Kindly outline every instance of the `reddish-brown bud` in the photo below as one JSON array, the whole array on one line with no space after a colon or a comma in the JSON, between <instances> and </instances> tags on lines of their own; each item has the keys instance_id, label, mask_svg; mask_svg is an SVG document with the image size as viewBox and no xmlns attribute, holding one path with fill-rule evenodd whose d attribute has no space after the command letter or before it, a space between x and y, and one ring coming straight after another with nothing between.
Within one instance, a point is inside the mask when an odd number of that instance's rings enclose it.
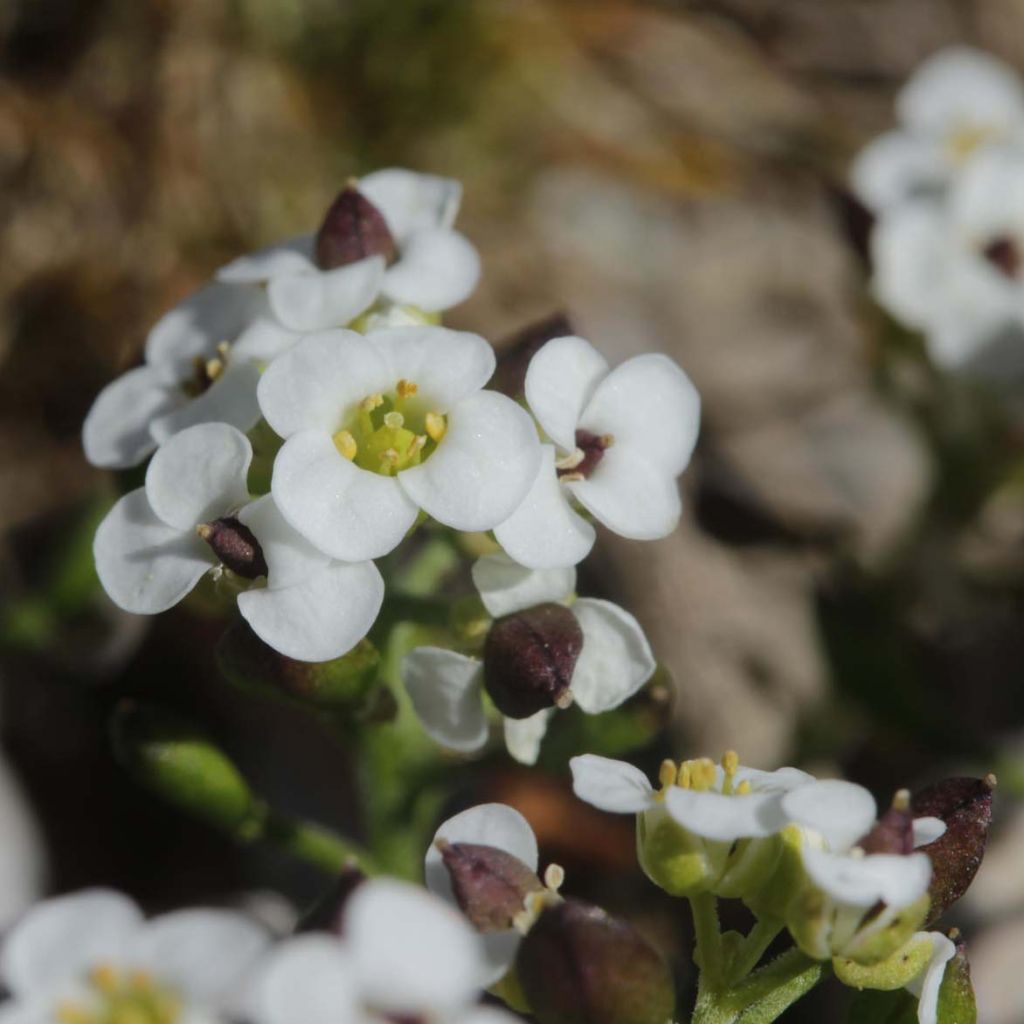
<instances>
[{"instance_id":1,"label":"reddish-brown bud","mask_svg":"<svg viewBox=\"0 0 1024 1024\"><path fill-rule=\"evenodd\" d=\"M483 658L485 687L499 710L509 718L522 719L551 706L566 706L571 700L570 685L575 665L583 644L583 633L577 620L568 608L556 603L545 603L498 619L492 626L486 638Z\"/></svg>"},{"instance_id":2,"label":"reddish-brown bud","mask_svg":"<svg viewBox=\"0 0 1024 1024\"><path fill-rule=\"evenodd\" d=\"M545 343L552 339L575 334L565 314L558 313L530 325L498 345L497 368L488 387L515 399L523 399L525 390L525 377L530 360Z\"/></svg>"},{"instance_id":3,"label":"reddish-brown bud","mask_svg":"<svg viewBox=\"0 0 1024 1024\"><path fill-rule=\"evenodd\" d=\"M576 901L567 901L545 908L520 945L516 961L517 973L531 1010L539 1024L663 1024L674 1017L675 995L671 973L663 957L628 923L611 916L599 908Z\"/></svg>"},{"instance_id":4,"label":"reddish-brown bud","mask_svg":"<svg viewBox=\"0 0 1024 1024\"><path fill-rule=\"evenodd\" d=\"M221 563L227 568L243 578L252 579L267 575L268 567L261 547L257 539L250 529L234 517L223 517L197 527L197 533L210 547Z\"/></svg>"},{"instance_id":5,"label":"reddish-brown bud","mask_svg":"<svg viewBox=\"0 0 1024 1024\"><path fill-rule=\"evenodd\" d=\"M894 795L891 807L886 811L871 830L856 844L867 854L890 854L907 855L913 851L913 819L909 791L901 790Z\"/></svg>"},{"instance_id":6,"label":"reddish-brown bud","mask_svg":"<svg viewBox=\"0 0 1024 1024\"><path fill-rule=\"evenodd\" d=\"M973 880L982 860L991 820L991 808L995 777L989 776L984 779L966 778L950 778L924 788L912 797L915 815L939 818L946 824L946 831L937 839L919 849L931 858L933 873L930 889L931 903L928 926L964 894Z\"/></svg>"},{"instance_id":7,"label":"reddish-brown bud","mask_svg":"<svg viewBox=\"0 0 1024 1024\"><path fill-rule=\"evenodd\" d=\"M396 256L396 246L386 222L379 210L354 187L349 186L343 190L328 209L315 240L316 262L323 271L354 263L373 255L381 255L389 262Z\"/></svg>"},{"instance_id":8,"label":"reddish-brown bud","mask_svg":"<svg viewBox=\"0 0 1024 1024\"><path fill-rule=\"evenodd\" d=\"M515 917L524 909L524 902L529 894L543 890L544 886L536 874L517 858L505 851L491 846L465 843L451 843L442 839L436 843L451 881L453 893L460 907L475 928L481 932L505 931L513 927Z\"/></svg>"}]
</instances>

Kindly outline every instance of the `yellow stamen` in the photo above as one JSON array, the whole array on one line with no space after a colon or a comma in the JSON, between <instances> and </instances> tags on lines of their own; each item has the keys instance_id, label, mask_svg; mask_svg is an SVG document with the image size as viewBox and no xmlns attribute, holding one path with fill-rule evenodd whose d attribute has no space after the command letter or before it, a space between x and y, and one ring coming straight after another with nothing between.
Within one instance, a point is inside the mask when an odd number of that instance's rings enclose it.
<instances>
[{"instance_id":1,"label":"yellow stamen","mask_svg":"<svg viewBox=\"0 0 1024 1024\"><path fill-rule=\"evenodd\" d=\"M603 449L609 448L615 444L615 436L607 433L600 436L599 441Z\"/></svg>"},{"instance_id":2,"label":"yellow stamen","mask_svg":"<svg viewBox=\"0 0 1024 1024\"><path fill-rule=\"evenodd\" d=\"M734 788L734 795L748 795L752 790L751 784L749 780L743 780Z\"/></svg>"},{"instance_id":3,"label":"yellow stamen","mask_svg":"<svg viewBox=\"0 0 1024 1024\"><path fill-rule=\"evenodd\" d=\"M691 787L696 791L706 791L713 787L716 777L716 765L708 758L700 758L692 762L691 781Z\"/></svg>"},{"instance_id":4,"label":"yellow stamen","mask_svg":"<svg viewBox=\"0 0 1024 1024\"><path fill-rule=\"evenodd\" d=\"M396 390L399 397L405 399L415 396L418 391L418 385L414 382L402 379L397 382Z\"/></svg>"},{"instance_id":5,"label":"yellow stamen","mask_svg":"<svg viewBox=\"0 0 1024 1024\"><path fill-rule=\"evenodd\" d=\"M384 399L382 394L378 393L367 396L360 404L360 410L368 413L373 411L383 404Z\"/></svg>"},{"instance_id":6,"label":"yellow stamen","mask_svg":"<svg viewBox=\"0 0 1024 1024\"><path fill-rule=\"evenodd\" d=\"M211 382L216 381L222 374L225 368L225 362L220 358L210 358L205 365L205 371L206 375Z\"/></svg>"},{"instance_id":7,"label":"yellow stamen","mask_svg":"<svg viewBox=\"0 0 1024 1024\"><path fill-rule=\"evenodd\" d=\"M570 707L573 702L573 696L570 690L565 690L555 698L554 704L560 709L564 710Z\"/></svg>"},{"instance_id":8,"label":"yellow stamen","mask_svg":"<svg viewBox=\"0 0 1024 1024\"><path fill-rule=\"evenodd\" d=\"M664 788L670 787L676 783L678 776L678 769L674 762L669 759L665 759L661 764L659 771L659 779L660 785Z\"/></svg>"},{"instance_id":9,"label":"yellow stamen","mask_svg":"<svg viewBox=\"0 0 1024 1024\"><path fill-rule=\"evenodd\" d=\"M88 1011L73 1003L68 1002L59 1004L55 1011L56 1020L61 1024L91 1024L93 1017Z\"/></svg>"},{"instance_id":10,"label":"yellow stamen","mask_svg":"<svg viewBox=\"0 0 1024 1024\"><path fill-rule=\"evenodd\" d=\"M551 863L546 869L544 875L544 883L547 889L553 892L557 892L561 887L564 882L565 876L564 868L555 863Z\"/></svg>"},{"instance_id":11,"label":"yellow stamen","mask_svg":"<svg viewBox=\"0 0 1024 1024\"><path fill-rule=\"evenodd\" d=\"M342 430L333 435L333 439L335 446L341 455L346 459L350 461L354 460L358 452L358 446L352 433L347 430Z\"/></svg>"},{"instance_id":12,"label":"yellow stamen","mask_svg":"<svg viewBox=\"0 0 1024 1024\"><path fill-rule=\"evenodd\" d=\"M399 453L393 448L387 448L380 456L382 463L386 463L392 466L396 465L399 460Z\"/></svg>"},{"instance_id":13,"label":"yellow stamen","mask_svg":"<svg viewBox=\"0 0 1024 1024\"><path fill-rule=\"evenodd\" d=\"M417 451L422 450L425 446L428 439L426 435L416 435L409 444L408 453L411 458Z\"/></svg>"},{"instance_id":14,"label":"yellow stamen","mask_svg":"<svg viewBox=\"0 0 1024 1024\"><path fill-rule=\"evenodd\" d=\"M447 425L444 416L433 412L428 412L425 417L425 429L430 438L436 443L439 443L446 433Z\"/></svg>"},{"instance_id":15,"label":"yellow stamen","mask_svg":"<svg viewBox=\"0 0 1024 1024\"><path fill-rule=\"evenodd\" d=\"M119 975L116 969L109 965L98 965L89 972L89 981L92 987L105 994L115 992L119 985Z\"/></svg>"},{"instance_id":16,"label":"yellow stamen","mask_svg":"<svg viewBox=\"0 0 1024 1024\"><path fill-rule=\"evenodd\" d=\"M682 788L687 789L691 788L691 762L685 761L680 763L680 766L677 779L677 785Z\"/></svg>"},{"instance_id":17,"label":"yellow stamen","mask_svg":"<svg viewBox=\"0 0 1024 1024\"><path fill-rule=\"evenodd\" d=\"M733 785L734 777L739 765L739 759L736 751L728 750L723 756L721 762L724 774L722 790L723 794L730 795L733 791Z\"/></svg>"},{"instance_id":18,"label":"yellow stamen","mask_svg":"<svg viewBox=\"0 0 1024 1024\"><path fill-rule=\"evenodd\" d=\"M911 795L909 790L904 788L899 790L894 794L891 805L894 810L905 812L909 811L911 803Z\"/></svg>"}]
</instances>

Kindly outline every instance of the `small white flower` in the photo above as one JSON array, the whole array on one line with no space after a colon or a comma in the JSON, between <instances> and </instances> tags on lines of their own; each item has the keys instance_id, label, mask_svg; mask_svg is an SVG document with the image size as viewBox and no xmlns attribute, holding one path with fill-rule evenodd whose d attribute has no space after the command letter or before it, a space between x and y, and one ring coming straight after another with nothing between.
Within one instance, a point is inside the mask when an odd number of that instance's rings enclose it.
<instances>
[{"instance_id":1,"label":"small white flower","mask_svg":"<svg viewBox=\"0 0 1024 1024\"><path fill-rule=\"evenodd\" d=\"M122 469L140 463L162 442L190 424L224 421L246 432L261 418L255 394L261 366L296 341L299 335L280 326L272 316L264 292L252 286L213 284L196 292L162 317L147 336L144 365L128 371L100 391L83 424L83 446L88 460L97 466Z\"/></svg>"},{"instance_id":2,"label":"small white flower","mask_svg":"<svg viewBox=\"0 0 1024 1024\"><path fill-rule=\"evenodd\" d=\"M644 633L634 617L614 604L599 599L579 598L568 606L582 634L582 644L572 669L569 690L572 699L585 713L598 714L615 708L637 692L652 675L657 665ZM454 750L470 752L483 748L489 734L482 695L486 684L485 663L448 649L421 646L403 658L402 679L426 731L440 744ZM575 590L575 569L529 571L502 555L481 557L473 566L473 578L487 611L496 619L548 603L565 604ZM534 763L553 708L547 708L522 719L504 717L505 743L511 755L524 764Z\"/></svg>"},{"instance_id":3,"label":"small white flower","mask_svg":"<svg viewBox=\"0 0 1024 1024\"><path fill-rule=\"evenodd\" d=\"M398 1017L429 1020L434 1024L513 1024L513 1019L503 1012L476 1006L485 969L477 935L460 915L436 897L409 884L384 879L365 882L352 894L344 911L341 940L327 935L306 934L281 943L265 962L248 1001L248 1017L256 1024L383 1024Z\"/></svg>"},{"instance_id":4,"label":"small white flower","mask_svg":"<svg viewBox=\"0 0 1024 1024\"><path fill-rule=\"evenodd\" d=\"M383 599L383 580L372 562L350 564L334 561L311 546L284 521L269 495L251 502L245 481L253 452L247 438L232 426L210 423L187 428L160 447L147 469L145 486L122 497L99 526L93 546L99 580L115 603L129 612L152 615L172 607L191 591L203 574L233 561L211 533L219 526L229 526L228 541L240 538L248 545L242 553L252 564L233 568L254 585L237 596L239 610L259 637L284 655L306 661L324 661L340 656L361 640L374 621Z\"/></svg>"},{"instance_id":5,"label":"small white flower","mask_svg":"<svg viewBox=\"0 0 1024 1024\"><path fill-rule=\"evenodd\" d=\"M274 463L272 493L285 519L319 549L336 558L353 561L381 556L392 550L414 524L420 509L455 530L487 531L506 518L521 501L536 474L541 451L531 418L511 399L482 389L495 367L493 350L481 336L437 327L407 327L376 331L366 337L344 329L311 335L276 360L260 379L258 398L266 421L286 440Z\"/></svg>"},{"instance_id":6,"label":"small white flower","mask_svg":"<svg viewBox=\"0 0 1024 1024\"><path fill-rule=\"evenodd\" d=\"M595 540L594 528L572 508L572 498L608 528L627 538L649 540L667 536L677 524L682 510L676 479L690 460L698 433L700 402L694 386L674 361L661 354L637 355L613 369L589 342L573 335L548 341L531 360L524 383L527 403L550 442L528 495L516 511L495 529L495 537L513 559L533 569L575 565L587 555Z\"/></svg>"},{"instance_id":7,"label":"small white flower","mask_svg":"<svg viewBox=\"0 0 1024 1024\"><path fill-rule=\"evenodd\" d=\"M232 1007L242 981L270 943L266 931L242 915L224 910L196 909L168 913L147 921L129 898L108 890L94 889L45 901L33 907L5 938L0 955L0 979L12 996L0 1009L0 1021L11 1024L32 1021L57 1021L63 1024L98 1024L129 1019L138 1024L205 1024L220 1019Z\"/></svg>"},{"instance_id":8,"label":"small white flower","mask_svg":"<svg viewBox=\"0 0 1024 1024\"><path fill-rule=\"evenodd\" d=\"M479 257L470 243L452 228L461 199L461 186L454 180L394 168L374 172L351 185L370 207L370 216L383 216L395 253L395 262L387 267L385 256L375 254L324 268L317 258L317 235L308 234L233 261L218 271L218 280L230 282L266 283L271 306L283 325L303 332L343 326L370 307L378 297L431 312L442 311L468 298L480 277Z\"/></svg>"},{"instance_id":9,"label":"small white flower","mask_svg":"<svg viewBox=\"0 0 1024 1024\"><path fill-rule=\"evenodd\" d=\"M932 943L933 951L929 964L919 976L905 986L918 1000L917 1017L919 1024L938 1024L938 1000L939 992L948 963L956 955L956 945L946 936L938 932L918 933L918 937L925 933Z\"/></svg>"},{"instance_id":10,"label":"small white flower","mask_svg":"<svg viewBox=\"0 0 1024 1024\"><path fill-rule=\"evenodd\" d=\"M1013 70L986 53L965 47L954 47L936 53L919 67L897 97L897 112L901 127L880 136L860 153L851 171L851 185L864 203L877 213L892 210L911 197L938 193L956 177L966 160L987 145L1019 143L1024 139L1024 89Z\"/></svg>"}]
</instances>

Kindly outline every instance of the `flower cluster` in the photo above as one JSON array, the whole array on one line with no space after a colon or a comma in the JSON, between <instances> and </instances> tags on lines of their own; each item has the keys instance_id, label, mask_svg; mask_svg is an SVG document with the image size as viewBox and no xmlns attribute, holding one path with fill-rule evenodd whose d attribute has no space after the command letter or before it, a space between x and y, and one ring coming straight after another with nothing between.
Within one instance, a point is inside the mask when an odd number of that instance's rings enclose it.
<instances>
[{"instance_id":1,"label":"flower cluster","mask_svg":"<svg viewBox=\"0 0 1024 1024\"><path fill-rule=\"evenodd\" d=\"M958 46L935 54L918 69L896 99L899 127L875 139L857 158L850 173L853 190L875 217L871 245L874 296L902 323L925 334L931 356L942 366L998 372L1024 331L1024 85L1012 70L985 53Z\"/></svg>"},{"instance_id":2,"label":"flower cluster","mask_svg":"<svg viewBox=\"0 0 1024 1024\"><path fill-rule=\"evenodd\" d=\"M255 634L276 650L299 661L326 661L343 655L370 629L384 600L384 582L372 561L388 555L426 518L455 531L492 533L518 566L562 572L559 593L535 597L545 607L572 594L571 570L595 543L594 519L626 537L648 539L668 535L681 515L676 479L690 459L698 429L699 398L685 374L666 356L643 354L613 369L589 342L571 335L551 339L536 353L525 375L525 405L486 387L496 368L496 354L484 337L439 326L439 313L469 296L480 274L477 252L452 226L461 200L458 182L391 168L349 183L330 206L318 231L233 261L218 271L214 281L164 316L147 338L144 365L128 372L100 393L83 427L84 450L95 465L133 467L151 456L143 487L122 497L97 531L95 553L99 576L111 599L128 611L150 615L177 604L208 571L232 595ZM560 667L572 675L572 692L586 711L613 707L649 677L654 667L639 628L628 615L603 602L576 602L579 663ZM469 669L453 654L448 665L414 661L416 703L441 740L461 750L479 745L480 723L468 695L427 676L461 672L463 692L472 688ZM495 700L511 722L510 745L527 755L543 731L543 722ZM446 730L429 709L435 699L463 704L465 713ZM644 655L613 694L606 674L636 650ZM565 694L553 691L533 709L544 716Z\"/></svg>"}]
</instances>

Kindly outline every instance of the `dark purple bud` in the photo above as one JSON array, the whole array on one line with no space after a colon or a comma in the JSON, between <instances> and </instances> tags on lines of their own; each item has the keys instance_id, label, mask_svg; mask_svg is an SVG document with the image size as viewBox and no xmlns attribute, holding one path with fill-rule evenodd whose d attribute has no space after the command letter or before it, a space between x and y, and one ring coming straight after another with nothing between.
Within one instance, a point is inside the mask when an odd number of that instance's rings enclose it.
<instances>
[{"instance_id":1,"label":"dark purple bud","mask_svg":"<svg viewBox=\"0 0 1024 1024\"><path fill-rule=\"evenodd\" d=\"M933 874L930 888L931 906L926 927L931 925L945 910L963 896L974 878L983 857L991 820L992 795L997 781L992 774L983 779L967 778L950 778L924 788L912 797L915 817L931 816L941 819L946 825L946 832L933 842L920 848L932 861Z\"/></svg>"},{"instance_id":2,"label":"dark purple bud","mask_svg":"<svg viewBox=\"0 0 1024 1024\"><path fill-rule=\"evenodd\" d=\"M565 314L558 313L530 325L498 345L497 369L488 386L516 400L524 397L526 372L531 359L544 344L552 339L575 334Z\"/></svg>"},{"instance_id":3,"label":"dark purple bud","mask_svg":"<svg viewBox=\"0 0 1024 1024\"><path fill-rule=\"evenodd\" d=\"M675 995L671 973L663 957L631 925L593 906L575 901L566 901L545 908L520 945L515 967L532 1014L540 1024L663 1024L672 1019L675 1008Z\"/></svg>"},{"instance_id":4,"label":"dark purple bud","mask_svg":"<svg viewBox=\"0 0 1024 1024\"><path fill-rule=\"evenodd\" d=\"M913 851L913 817L909 791L903 789L895 794L891 806L868 833L857 844L867 855L877 853L907 855Z\"/></svg>"},{"instance_id":5,"label":"dark purple bud","mask_svg":"<svg viewBox=\"0 0 1024 1024\"><path fill-rule=\"evenodd\" d=\"M983 248L982 253L987 261L1006 277L1014 280L1018 278L1021 268L1022 256L1019 248L1015 240L1007 236L1000 236L992 240Z\"/></svg>"},{"instance_id":6,"label":"dark purple bud","mask_svg":"<svg viewBox=\"0 0 1024 1024\"><path fill-rule=\"evenodd\" d=\"M515 917L524 909L524 902L529 894L543 890L544 886L536 874L517 858L503 850L485 845L448 842L442 839L435 842L450 877L453 893L461 909L479 932L505 931L513 927Z\"/></svg>"},{"instance_id":7,"label":"dark purple bud","mask_svg":"<svg viewBox=\"0 0 1024 1024\"><path fill-rule=\"evenodd\" d=\"M572 465L560 466L558 470L558 475L563 478L586 478L597 466L603 457L604 451L614 443L614 438L610 435L596 435L586 430L577 430L575 437L576 446L581 456L580 460Z\"/></svg>"},{"instance_id":8,"label":"dark purple bud","mask_svg":"<svg viewBox=\"0 0 1024 1024\"><path fill-rule=\"evenodd\" d=\"M545 603L498 619L489 630L485 643L483 660L485 687L499 710L509 718L522 719L551 706L567 707L571 702L570 684L575 665L583 644L583 634L578 622L570 610L557 603Z\"/></svg>"},{"instance_id":9,"label":"dark purple bud","mask_svg":"<svg viewBox=\"0 0 1024 1024\"><path fill-rule=\"evenodd\" d=\"M939 990L936 1020L942 1022L954 1022L954 1024L977 1024L977 1010L965 944L958 930L953 928L948 937L956 944L956 953L947 964Z\"/></svg>"},{"instance_id":10,"label":"dark purple bud","mask_svg":"<svg viewBox=\"0 0 1024 1024\"><path fill-rule=\"evenodd\" d=\"M316 262L323 271L354 263L373 255L382 255L388 263L396 256L396 246L386 222L379 210L354 187L349 186L340 193L327 211L315 240Z\"/></svg>"},{"instance_id":11,"label":"dark purple bud","mask_svg":"<svg viewBox=\"0 0 1024 1024\"><path fill-rule=\"evenodd\" d=\"M268 573L267 563L258 541L251 530L234 517L223 517L197 527L197 533L211 548L221 563L227 568L246 579L255 579Z\"/></svg>"}]
</instances>

